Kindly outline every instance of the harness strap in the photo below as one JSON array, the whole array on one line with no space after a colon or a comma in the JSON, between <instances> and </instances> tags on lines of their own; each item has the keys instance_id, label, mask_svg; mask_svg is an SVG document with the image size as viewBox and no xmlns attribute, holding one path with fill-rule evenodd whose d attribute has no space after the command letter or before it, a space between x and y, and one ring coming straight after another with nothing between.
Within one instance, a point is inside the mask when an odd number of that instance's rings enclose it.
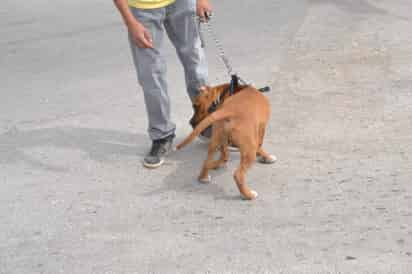
<instances>
[{"instance_id":1,"label":"harness strap","mask_svg":"<svg viewBox=\"0 0 412 274\"><path fill-rule=\"evenodd\" d=\"M229 91L230 96L233 95L234 91L236 90L239 85L239 78L236 74L232 74L231 76L231 80L230 84Z\"/></svg>"},{"instance_id":2,"label":"harness strap","mask_svg":"<svg viewBox=\"0 0 412 274\"><path fill-rule=\"evenodd\" d=\"M219 96L211 105L208 110L209 114L210 113L214 112L221 103L227 94L228 92L231 97L239 87L239 78L236 74L232 74L234 75L231 75L231 81L228 88L225 89Z\"/></svg>"},{"instance_id":3,"label":"harness strap","mask_svg":"<svg viewBox=\"0 0 412 274\"><path fill-rule=\"evenodd\" d=\"M211 113L215 111L222 102L227 94L228 92L230 97L231 96L235 93L235 91L239 89L239 81L241 80L236 74L232 74L231 76L231 80L228 88L225 89L219 96L211 105L208 110L208 113ZM266 92L270 90L270 87L267 86L259 89L257 89L261 92Z\"/></svg>"},{"instance_id":4,"label":"harness strap","mask_svg":"<svg viewBox=\"0 0 412 274\"><path fill-rule=\"evenodd\" d=\"M231 86L230 86L224 90L219 96L211 105L208 110L208 113L210 113L214 112L221 103L228 92L229 92L230 96L233 95L234 91L234 89L231 93Z\"/></svg>"}]
</instances>

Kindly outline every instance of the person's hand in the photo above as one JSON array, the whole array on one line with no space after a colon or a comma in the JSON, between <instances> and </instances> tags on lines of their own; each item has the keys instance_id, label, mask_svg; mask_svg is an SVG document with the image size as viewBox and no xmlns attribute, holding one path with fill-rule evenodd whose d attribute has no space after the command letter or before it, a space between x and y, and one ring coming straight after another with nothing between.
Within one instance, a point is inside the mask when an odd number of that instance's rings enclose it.
<instances>
[{"instance_id":1,"label":"person's hand","mask_svg":"<svg viewBox=\"0 0 412 274\"><path fill-rule=\"evenodd\" d=\"M131 24L128 27L132 40L138 47L143 48L153 48L153 43L151 35L147 29L140 23L139 22L135 22Z\"/></svg>"},{"instance_id":2,"label":"person's hand","mask_svg":"<svg viewBox=\"0 0 412 274\"><path fill-rule=\"evenodd\" d=\"M208 0L197 0L196 12L197 14L203 22L208 20L208 17L210 17L212 10L212 8Z\"/></svg>"}]
</instances>

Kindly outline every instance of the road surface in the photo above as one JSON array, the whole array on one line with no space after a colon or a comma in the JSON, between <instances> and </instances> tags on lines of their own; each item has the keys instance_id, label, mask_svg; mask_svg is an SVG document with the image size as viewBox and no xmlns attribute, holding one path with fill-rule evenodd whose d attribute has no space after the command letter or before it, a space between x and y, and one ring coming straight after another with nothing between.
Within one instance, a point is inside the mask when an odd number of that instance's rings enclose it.
<instances>
[{"instance_id":1,"label":"road surface","mask_svg":"<svg viewBox=\"0 0 412 274\"><path fill-rule=\"evenodd\" d=\"M212 1L215 10L213 25L236 71L247 80L259 86L270 85L271 119L264 146L280 160L273 166L255 164L248 176L249 184L260 194L254 202L242 201L232 179L240 155L233 153L227 168L213 173L213 185L200 185L195 181L206 152L205 144L196 142L180 152L172 154L163 167L157 170L143 169L141 162L150 145L146 132L146 117L141 89L137 85L125 28L111 1L51 1L41 0L21 2L4 0L0 12L0 266L0 273L346 273L410 273L412 266L412 37L411 1L403 0L386 1L370 0L309 0ZM178 141L190 132L191 105L185 92L182 70L172 47L167 42L168 74ZM211 84L228 81L212 41L206 35Z\"/></svg>"}]
</instances>

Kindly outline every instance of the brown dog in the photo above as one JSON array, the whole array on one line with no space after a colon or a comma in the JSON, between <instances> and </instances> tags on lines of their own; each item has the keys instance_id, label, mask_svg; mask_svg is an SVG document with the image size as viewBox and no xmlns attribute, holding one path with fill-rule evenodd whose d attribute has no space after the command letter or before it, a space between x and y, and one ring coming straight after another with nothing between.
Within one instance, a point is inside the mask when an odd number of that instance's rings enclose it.
<instances>
[{"instance_id":1,"label":"brown dog","mask_svg":"<svg viewBox=\"0 0 412 274\"><path fill-rule=\"evenodd\" d=\"M224 84L214 87L204 86L200 88L200 94L196 98L193 104L194 113L191 119L190 118L190 123L192 126L194 128L215 109L212 109L222 104L228 97L240 91L246 87L245 85L240 85L235 88L232 94L229 93L230 84Z\"/></svg>"},{"instance_id":2,"label":"brown dog","mask_svg":"<svg viewBox=\"0 0 412 274\"><path fill-rule=\"evenodd\" d=\"M263 141L266 126L270 116L270 107L268 99L256 89L250 86L241 87L235 91L235 94L231 96L227 95L221 96L223 91L227 89L227 85L222 85L214 88L206 87L201 90L201 94L197 97L194 103L195 114L191 121L192 125L196 125L192 133L176 147L179 149L188 144L205 129L213 124L212 136L208 148L208 155L199 176L199 181L205 183L210 182L209 170L218 168L222 166L228 161L229 155L227 147L229 141L239 147L241 158L239 167L234 174L234 178L241 194L246 199L253 199L257 197L257 192L253 191L247 186L245 178L246 172L253 164L257 156L262 163L272 163L276 161L276 157L268 154L261 148ZM213 103L223 99L223 103L219 105L215 111L210 114L208 112ZM219 147L221 155L219 160L214 160L214 153Z\"/></svg>"}]
</instances>

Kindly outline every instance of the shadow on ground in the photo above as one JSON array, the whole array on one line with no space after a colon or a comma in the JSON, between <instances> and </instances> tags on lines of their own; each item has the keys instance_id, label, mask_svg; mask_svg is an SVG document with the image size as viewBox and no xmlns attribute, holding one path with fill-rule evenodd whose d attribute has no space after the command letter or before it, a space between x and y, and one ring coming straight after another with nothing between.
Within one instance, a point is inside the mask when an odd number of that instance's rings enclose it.
<instances>
[{"instance_id":1,"label":"shadow on ground","mask_svg":"<svg viewBox=\"0 0 412 274\"><path fill-rule=\"evenodd\" d=\"M207 144L195 142L183 150L175 151L169 155L166 165L173 165L173 171L169 172L164 178L161 186L144 194L144 196L152 196L161 195L168 192L184 193L190 195L211 196L215 200L239 200L240 196L237 190L236 184L232 176L240 160L239 152L231 152L229 161L226 166L216 170L212 170L208 173L212 178L211 183L200 183L197 179L204 161L207 155ZM219 157L219 153L215 153L215 158ZM228 189L234 190L229 193Z\"/></svg>"},{"instance_id":2,"label":"shadow on ground","mask_svg":"<svg viewBox=\"0 0 412 274\"><path fill-rule=\"evenodd\" d=\"M57 164L52 166L46 164L30 156L26 151L38 147L49 147L82 150L90 159L102 162L111 161L111 157L115 155L140 156L144 154L146 136L121 131L93 128L62 127L46 128L31 130L22 130L14 128L0 135L0 164L7 164L23 162L36 168L44 169L54 171L65 171L65 168L61 167Z\"/></svg>"}]
</instances>

